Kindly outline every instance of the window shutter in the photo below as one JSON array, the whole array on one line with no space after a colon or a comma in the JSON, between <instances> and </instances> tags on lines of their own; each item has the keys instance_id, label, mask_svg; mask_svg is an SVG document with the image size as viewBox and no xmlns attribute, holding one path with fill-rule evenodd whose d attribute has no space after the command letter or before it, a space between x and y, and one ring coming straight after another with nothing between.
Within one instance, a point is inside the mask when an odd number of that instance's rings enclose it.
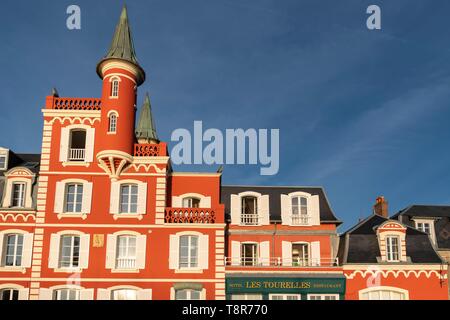
<instances>
[{"instance_id":1,"label":"window shutter","mask_svg":"<svg viewBox=\"0 0 450 320\"><path fill-rule=\"evenodd\" d=\"M170 239L169 256L169 269L178 269L179 265L179 237L176 235L170 235Z\"/></svg>"},{"instance_id":2,"label":"window shutter","mask_svg":"<svg viewBox=\"0 0 450 320\"><path fill-rule=\"evenodd\" d=\"M241 198L237 195L231 195L230 206L230 212L231 220L231 224L235 225L239 225L240 224L241 214Z\"/></svg>"},{"instance_id":3,"label":"window shutter","mask_svg":"<svg viewBox=\"0 0 450 320\"><path fill-rule=\"evenodd\" d=\"M232 241L231 246L231 265L236 266L242 265L241 264L241 243L237 241Z\"/></svg>"},{"instance_id":4,"label":"window shutter","mask_svg":"<svg viewBox=\"0 0 450 320\"><path fill-rule=\"evenodd\" d=\"M56 182L56 188L54 200L54 212L57 213L63 213L64 209L65 195L65 186L64 182Z\"/></svg>"},{"instance_id":5,"label":"window shutter","mask_svg":"<svg viewBox=\"0 0 450 320\"><path fill-rule=\"evenodd\" d=\"M138 200L137 213L140 214L146 214L147 204L147 184L145 183L139 183L138 186Z\"/></svg>"},{"instance_id":6,"label":"window shutter","mask_svg":"<svg viewBox=\"0 0 450 320\"><path fill-rule=\"evenodd\" d=\"M261 242L259 246L259 263L263 266L270 266L270 242L268 241L263 241L265 242Z\"/></svg>"},{"instance_id":7,"label":"window shutter","mask_svg":"<svg viewBox=\"0 0 450 320\"><path fill-rule=\"evenodd\" d=\"M152 300L152 289L145 289L141 290L138 290L137 295L137 300Z\"/></svg>"},{"instance_id":8,"label":"window shutter","mask_svg":"<svg viewBox=\"0 0 450 320\"><path fill-rule=\"evenodd\" d=\"M53 269L58 268L59 256L60 239L60 235L56 234L51 234L50 244L49 261L48 266L49 264L49 268Z\"/></svg>"},{"instance_id":9,"label":"window shutter","mask_svg":"<svg viewBox=\"0 0 450 320\"><path fill-rule=\"evenodd\" d=\"M5 236L5 234L0 232L0 268L2 265L3 267L5 262L4 260L4 256L3 252L4 246L3 248L3 243Z\"/></svg>"},{"instance_id":10,"label":"window shutter","mask_svg":"<svg viewBox=\"0 0 450 320\"><path fill-rule=\"evenodd\" d=\"M84 289L80 291L80 300L94 300L94 289Z\"/></svg>"},{"instance_id":11,"label":"window shutter","mask_svg":"<svg viewBox=\"0 0 450 320\"><path fill-rule=\"evenodd\" d=\"M177 196L172 196L172 207L175 208L181 208L182 206L182 198Z\"/></svg>"},{"instance_id":12,"label":"window shutter","mask_svg":"<svg viewBox=\"0 0 450 320\"><path fill-rule=\"evenodd\" d=\"M86 134L86 143L85 158L85 162L93 162L94 152L95 129L96 128L88 128Z\"/></svg>"},{"instance_id":13,"label":"window shutter","mask_svg":"<svg viewBox=\"0 0 450 320\"><path fill-rule=\"evenodd\" d=\"M110 290L106 289L98 289L97 292L97 300L111 300L111 294Z\"/></svg>"},{"instance_id":14,"label":"window shutter","mask_svg":"<svg viewBox=\"0 0 450 320\"><path fill-rule=\"evenodd\" d=\"M87 182L83 184L83 188L82 205L82 212L83 214L87 214L91 213L92 194L93 184L94 183L88 182Z\"/></svg>"},{"instance_id":15,"label":"window shutter","mask_svg":"<svg viewBox=\"0 0 450 320\"><path fill-rule=\"evenodd\" d=\"M119 212L119 208L120 188L120 183L118 182L112 182L111 185L110 205L110 214L118 214Z\"/></svg>"},{"instance_id":16,"label":"window shutter","mask_svg":"<svg viewBox=\"0 0 450 320\"><path fill-rule=\"evenodd\" d=\"M319 266L321 265L320 248L320 241L316 241L311 243L311 262L312 266Z\"/></svg>"},{"instance_id":17,"label":"window shutter","mask_svg":"<svg viewBox=\"0 0 450 320\"><path fill-rule=\"evenodd\" d=\"M33 242L33 238L34 236L32 233L28 233L23 235L23 243L22 262L22 266L26 268L27 268L31 267L32 261Z\"/></svg>"},{"instance_id":18,"label":"window shutter","mask_svg":"<svg viewBox=\"0 0 450 320\"><path fill-rule=\"evenodd\" d=\"M292 266L292 243L287 241L282 241L282 265L285 266Z\"/></svg>"},{"instance_id":19,"label":"window shutter","mask_svg":"<svg viewBox=\"0 0 450 320\"><path fill-rule=\"evenodd\" d=\"M202 197L200 200L200 208L211 208L211 197Z\"/></svg>"},{"instance_id":20,"label":"window shutter","mask_svg":"<svg viewBox=\"0 0 450 320\"><path fill-rule=\"evenodd\" d=\"M309 198L309 206L311 221L311 225L320 225L320 212L319 197L318 195L314 195Z\"/></svg>"},{"instance_id":21,"label":"window shutter","mask_svg":"<svg viewBox=\"0 0 450 320\"><path fill-rule=\"evenodd\" d=\"M267 195L262 195L264 196L260 196L258 200L258 215L261 221L260 224L264 225L268 225L270 224L269 207L269 196Z\"/></svg>"},{"instance_id":22,"label":"window shutter","mask_svg":"<svg viewBox=\"0 0 450 320\"><path fill-rule=\"evenodd\" d=\"M137 245L136 258L136 268L139 269L145 269L146 257L146 252L147 236L145 235L138 235L136 241Z\"/></svg>"},{"instance_id":23,"label":"window shutter","mask_svg":"<svg viewBox=\"0 0 450 320\"><path fill-rule=\"evenodd\" d=\"M199 267L204 270L208 269L209 265L208 263L209 261L209 236L207 235L202 235L200 236L199 237L199 255L198 259L199 263Z\"/></svg>"},{"instance_id":24,"label":"window shutter","mask_svg":"<svg viewBox=\"0 0 450 320\"><path fill-rule=\"evenodd\" d=\"M44 288L40 288L39 291L39 300L53 300L53 291L50 289Z\"/></svg>"},{"instance_id":25,"label":"window shutter","mask_svg":"<svg viewBox=\"0 0 450 320\"><path fill-rule=\"evenodd\" d=\"M287 195L282 194L281 197L281 212L282 224L285 225L292 225L292 219L291 202L291 198Z\"/></svg>"},{"instance_id":26,"label":"window shutter","mask_svg":"<svg viewBox=\"0 0 450 320\"><path fill-rule=\"evenodd\" d=\"M107 250L106 259L106 269L115 269L116 255L116 251L117 237L114 235L108 234L107 237L107 247L106 252Z\"/></svg>"},{"instance_id":27,"label":"window shutter","mask_svg":"<svg viewBox=\"0 0 450 320\"><path fill-rule=\"evenodd\" d=\"M68 158L69 138L70 132L69 128L64 127L64 128L61 129L60 151L59 160L61 162L66 162Z\"/></svg>"},{"instance_id":28,"label":"window shutter","mask_svg":"<svg viewBox=\"0 0 450 320\"><path fill-rule=\"evenodd\" d=\"M79 252L80 257L79 266L83 269L87 269L89 264L89 257L90 241L90 237L89 233L84 235L80 236L80 254Z\"/></svg>"},{"instance_id":29,"label":"window shutter","mask_svg":"<svg viewBox=\"0 0 450 320\"><path fill-rule=\"evenodd\" d=\"M19 293L18 300L29 300L29 289L27 288L22 288L24 289L19 289Z\"/></svg>"}]
</instances>

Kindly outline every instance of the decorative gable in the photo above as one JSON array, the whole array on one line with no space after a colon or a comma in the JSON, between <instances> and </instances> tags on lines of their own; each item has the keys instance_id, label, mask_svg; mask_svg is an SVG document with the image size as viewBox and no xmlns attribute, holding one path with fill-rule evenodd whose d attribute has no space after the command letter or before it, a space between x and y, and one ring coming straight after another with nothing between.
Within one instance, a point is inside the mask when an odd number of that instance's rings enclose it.
<instances>
[{"instance_id":1,"label":"decorative gable","mask_svg":"<svg viewBox=\"0 0 450 320\"><path fill-rule=\"evenodd\" d=\"M388 220L379 226L376 230L381 255L382 256L378 258L383 262L407 262L406 241L406 227L397 221L392 220Z\"/></svg>"}]
</instances>

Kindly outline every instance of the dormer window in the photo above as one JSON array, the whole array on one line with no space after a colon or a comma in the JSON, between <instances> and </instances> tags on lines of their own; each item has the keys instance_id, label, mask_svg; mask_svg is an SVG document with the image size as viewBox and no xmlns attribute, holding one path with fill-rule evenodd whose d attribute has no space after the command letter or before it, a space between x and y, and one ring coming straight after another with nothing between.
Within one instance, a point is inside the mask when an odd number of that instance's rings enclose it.
<instances>
[{"instance_id":1,"label":"dormer window","mask_svg":"<svg viewBox=\"0 0 450 320\"><path fill-rule=\"evenodd\" d=\"M296 196L291 198L292 218L292 224L295 225L304 225L308 224L309 221L308 216L308 199L305 197L303 197Z\"/></svg>"},{"instance_id":2,"label":"dormer window","mask_svg":"<svg viewBox=\"0 0 450 320\"><path fill-rule=\"evenodd\" d=\"M116 78L112 80L111 85L111 98L117 98L119 95L119 79Z\"/></svg>"},{"instance_id":3,"label":"dormer window","mask_svg":"<svg viewBox=\"0 0 450 320\"><path fill-rule=\"evenodd\" d=\"M183 204L182 202L183 208L199 208L200 206L200 199L192 197L186 197L188 198L183 198Z\"/></svg>"},{"instance_id":4,"label":"dormer window","mask_svg":"<svg viewBox=\"0 0 450 320\"><path fill-rule=\"evenodd\" d=\"M25 190L26 184L21 182L19 183L13 183L12 202L11 200L12 207L18 208L22 208L25 207Z\"/></svg>"},{"instance_id":5,"label":"dormer window","mask_svg":"<svg viewBox=\"0 0 450 320\"><path fill-rule=\"evenodd\" d=\"M69 157L69 161L84 161L85 159L86 145L86 130L75 129L70 131L70 138Z\"/></svg>"},{"instance_id":6,"label":"dormer window","mask_svg":"<svg viewBox=\"0 0 450 320\"><path fill-rule=\"evenodd\" d=\"M387 236L386 239L386 260L389 262L399 262L400 260L400 252L399 241L399 237L395 236Z\"/></svg>"},{"instance_id":7,"label":"dormer window","mask_svg":"<svg viewBox=\"0 0 450 320\"><path fill-rule=\"evenodd\" d=\"M108 133L116 133L117 129L117 114L113 112L113 113L110 114L108 120Z\"/></svg>"},{"instance_id":8,"label":"dormer window","mask_svg":"<svg viewBox=\"0 0 450 320\"><path fill-rule=\"evenodd\" d=\"M257 198L252 196L244 196L246 197L242 197L242 204L241 209L242 207L241 216L241 224L246 225L257 225L258 223L257 202Z\"/></svg>"},{"instance_id":9,"label":"dormer window","mask_svg":"<svg viewBox=\"0 0 450 320\"><path fill-rule=\"evenodd\" d=\"M6 169L7 157L6 155L0 155L0 170L4 170Z\"/></svg>"},{"instance_id":10,"label":"dormer window","mask_svg":"<svg viewBox=\"0 0 450 320\"><path fill-rule=\"evenodd\" d=\"M434 220L432 219L413 219L415 222L416 229L418 229L418 230L428 234L435 245L436 241L435 231L434 224Z\"/></svg>"}]
</instances>

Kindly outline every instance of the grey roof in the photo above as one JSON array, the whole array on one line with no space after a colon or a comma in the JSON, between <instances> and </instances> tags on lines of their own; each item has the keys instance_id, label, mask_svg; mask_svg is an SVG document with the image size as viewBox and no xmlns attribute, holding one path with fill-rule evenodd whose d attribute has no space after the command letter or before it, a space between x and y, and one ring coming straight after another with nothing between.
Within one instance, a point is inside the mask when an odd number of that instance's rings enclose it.
<instances>
[{"instance_id":1,"label":"grey roof","mask_svg":"<svg viewBox=\"0 0 450 320\"><path fill-rule=\"evenodd\" d=\"M294 192L300 191L319 196L320 215L321 223L326 223L341 224L342 222L336 218L332 210L325 193L322 187L295 187L273 186L221 186L221 201L225 206L225 217L230 220L230 199L231 194L238 194L247 191L254 191L265 195L269 195L269 205L270 221L281 221L281 194L288 194Z\"/></svg>"},{"instance_id":2,"label":"grey roof","mask_svg":"<svg viewBox=\"0 0 450 320\"><path fill-rule=\"evenodd\" d=\"M338 252L339 260L341 264L353 263L357 264L378 263L377 257L381 256L376 233L376 228L389 219L374 214L363 220L340 236L340 240ZM406 225L406 254L411 261L407 263L436 264L444 263L441 258L434 249L428 235Z\"/></svg>"},{"instance_id":3,"label":"grey roof","mask_svg":"<svg viewBox=\"0 0 450 320\"><path fill-rule=\"evenodd\" d=\"M392 216L392 219L396 219L405 224L412 227L415 227L415 223L412 218L426 218L435 219L434 227L435 231L437 246L438 250L450 250L450 206L438 205L412 205L405 209L404 209Z\"/></svg>"},{"instance_id":4,"label":"grey roof","mask_svg":"<svg viewBox=\"0 0 450 320\"><path fill-rule=\"evenodd\" d=\"M100 66L103 61L111 59L118 59L130 62L139 68L141 75L140 79L138 79L138 85L142 84L145 80L145 72L139 64L137 58L136 54L129 24L127 9L124 4L120 17L119 21L116 27L115 31L110 48L108 52L105 57L101 60L97 67L97 72L100 76Z\"/></svg>"},{"instance_id":5,"label":"grey roof","mask_svg":"<svg viewBox=\"0 0 450 320\"><path fill-rule=\"evenodd\" d=\"M152 139L157 141L158 139L156 131L156 126L155 126L151 108L150 98L148 93L146 93L144 103L138 120L138 124L136 128L136 137L139 138Z\"/></svg>"},{"instance_id":6,"label":"grey roof","mask_svg":"<svg viewBox=\"0 0 450 320\"><path fill-rule=\"evenodd\" d=\"M39 171L39 167L41 155L39 154L17 154L11 151L9 153L8 165L7 169L1 172L5 172L15 167L25 167L27 168L34 173L38 173Z\"/></svg>"}]
</instances>

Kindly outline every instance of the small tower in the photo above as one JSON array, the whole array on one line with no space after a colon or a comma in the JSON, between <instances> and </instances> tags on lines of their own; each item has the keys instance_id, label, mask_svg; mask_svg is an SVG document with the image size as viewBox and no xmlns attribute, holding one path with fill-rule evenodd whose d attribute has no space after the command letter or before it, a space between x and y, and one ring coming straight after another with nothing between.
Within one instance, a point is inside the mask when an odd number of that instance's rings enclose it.
<instances>
[{"instance_id":1,"label":"small tower","mask_svg":"<svg viewBox=\"0 0 450 320\"><path fill-rule=\"evenodd\" d=\"M147 92L145 98L142 108L135 133L139 144L158 144L159 140L157 136L156 129L152 113L150 98Z\"/></svg>"},{"instance_id":2,"label":"small tower","mask_svg":"<svg viewBox=\"0 0 450 320\"><path fill-rule=\"evenodd\" d=\"M103 81L101 112L101 122L99 130L96 134L96 141L98 141L98 151L97 158L101 167L110 174L111 178L117 179L121 172L132 161L135 139L135 122L137 87L145 81L145 72L139 64L137 60L129 25L126 6L124 6L114 34L111 46L106 56L97 64L97 73Z\"/></svg>"}]
</instances>

